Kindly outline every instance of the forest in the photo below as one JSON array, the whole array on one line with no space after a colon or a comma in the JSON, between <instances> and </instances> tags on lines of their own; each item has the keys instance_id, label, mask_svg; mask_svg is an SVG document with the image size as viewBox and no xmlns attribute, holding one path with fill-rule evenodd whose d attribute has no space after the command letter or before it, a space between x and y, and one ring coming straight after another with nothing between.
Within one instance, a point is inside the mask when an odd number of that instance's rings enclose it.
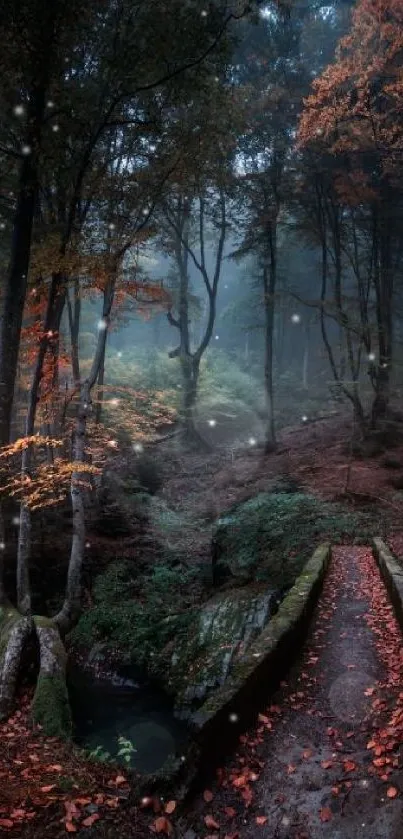
<instances>
[{"instance_id":1,"label":"forest","mask_svg":"<svg viewBox=\"0 0 403 839\"><path fill-rule=\"evenodd\" d=\"M0 0L0 636L0 833L17 837L148 837L156 833L176 839L402 839L403 807L403 4L401 0L103 0L94 3L30 0Z\"/></svg>"}]
</instances>

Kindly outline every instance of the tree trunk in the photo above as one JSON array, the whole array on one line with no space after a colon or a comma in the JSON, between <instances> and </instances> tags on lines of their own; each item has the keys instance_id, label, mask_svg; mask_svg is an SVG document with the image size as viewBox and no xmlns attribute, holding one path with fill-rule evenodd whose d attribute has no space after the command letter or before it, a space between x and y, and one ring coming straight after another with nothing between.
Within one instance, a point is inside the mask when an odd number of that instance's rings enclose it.
<instances>
[{"instance_id":1,"label":"tree trunk","mask_svg":"<svg viewBox=\"0 0 403 839\"><path fill-rule=\"evenodd\" d=\"M371 416L372 427L375 428L380 421L387 417L390 398L390 377L392 368L393 336L392 332L393 326L392 310L393 292L393 271L391 263L391 245L390 222L388 218L388 207L387 200L384 201L380 211L377 228L378 232L378 248L379 252L375 274L376 305L379 352L379 360L374 382L375 386L375 395L372 407Z\"/></svg>"},{"instance_id":2,"label":"tree trunk","mask_svg":"<svg viewBox=\"0 0 403 839\"><path fill-rule=\"evenodd\" d=\"M72 721L66 682L66 675L67 655L56 624L50 619L42 617L34 617L37 638L39 643L40 667L32 708L32 712L35 723L40 724L48 736L70 737L72 732Z\"/></svg>"},{"instance_id":3,"label":"tree trunk","mask_svg":"<svg viewBox=\"0 0 403 839\"><path fill-rule=\"evenodd\" d=\"M104 350L100 364L100 367L98 375L97 388L97 398L95 416L95 421L97 425L101 422L104 397L104 384L105 364L105 360L106 342L105 345Z\"/></svg>"},{"instance_id":4,"label":"tree trunk","mask_svg":"<svg viewBox=\"0 0 403 839\"><path fill-rule=\"evenodd\" d=\"M37 205L38 187L38 156L40 152L54 32L54 24L55 10L52 3L44 17L44 26L41 30L39 40L33 50L31 71L33 80L28 99L27 127L24 143L32 152L23 158L20 171L16 210L14 220L10 263L4 286L3 306L0 324L0 445L7 445L10 439L10 429L22 323L29 267L33 224ZM46 38L48 42L45 54L43 52L43 42Z\"/></svg>"},{"instance_id":5,"label":"tree trunk","mask_svg":"<svg viewBox=\"0 0 403 839\"><path fill-rule=\"evenodd\" d=\"M73 520L73 529L72 542L64 603L54 620L63 638L72 629L79 617L81 608L81 576L82 566L85 550L85 515L84 498L82 484L85 477L79 466L85 463L85 457L87 422L88 415L91 409L91 391L96 382L104 356L111 311L113 303L118 266L115 266L105 287L102 318L106 328L99 330L96 350L89 376L81 385L73 448L73 460L78 466L72 474L71 485L71 496Z\"/></svg>"},{"instance_id":6,"label":"tree trunk","mask_svg":"<svg viewBox=\"0 0 403 839\"><path fill-rule=\"evenodd\" d=\"M40 394L40 387L46 353L50 344L51 337L49 333L53 331L60 321L60 289L63 277L58 274L52 277L43 329L43 333L38 352L29 396L28 409L25 430L26 437L32 437L34 433L37 408ZM29 576L29 564L31 549L31 512L23 502L20 506L20 515L17 560L17 605L21 614L30 614L31 608L31 600ZM21 474L23 478L30 478L32 448L28 445L22 452Z\"/></svg>"},{"instance_id":7,"label":"tree trunk","mask_svg":"<svg viewBox=\"0 0 403 839\"><path fill-rule=\"evenodd\" d=\"M309 366L309 359L310 337L310 325L308 320L305 326L305 337L303 358L302 373L302 385L304 390L308 390L309 386L308 380Z\"/></svg>"},{"instance_id":8,"label":"tree trunk","mask_svg":"<svg viewBox=\"0 0 403 839\"><path fill-rule=\"evenodd\" d=\"M270 261L269 266L265 263L263 269L264 310L265 318L265 352L264 375L266 401L267 419L265 450L268 454L276 448L276 442L274 412L273 385L273 339L274 315L276 280L277 268L276 233L275 224L269 230Z\"/></svg>"},{"instance_id":9,"label":"tree trunk","mask_svg":"<svg viewBox=\"0 0 403 839\"><path fill-rule=\"evenodd\" d=\"M71 358L74 386L78 388L80 381L79 348L79 335L81 311L81 304L79 286L79 280L74 277L73 286L73 292L74 298L72 306L69 293L67 290L67 309L70 333L71 351Z\"/></svg>"},{"instance_id":10,"label":"tree trunk","mask_svg":"<svg viewBox=\"0 0 403 839\"><path fill-rule=\"evenodd\" d=\"M0 719L4 719L11 713L15 695L22 653L25 645L33 629L32 620L28 617L23 617L10 605L6 605L0 609Z\"/></svg>"}]
</instances>

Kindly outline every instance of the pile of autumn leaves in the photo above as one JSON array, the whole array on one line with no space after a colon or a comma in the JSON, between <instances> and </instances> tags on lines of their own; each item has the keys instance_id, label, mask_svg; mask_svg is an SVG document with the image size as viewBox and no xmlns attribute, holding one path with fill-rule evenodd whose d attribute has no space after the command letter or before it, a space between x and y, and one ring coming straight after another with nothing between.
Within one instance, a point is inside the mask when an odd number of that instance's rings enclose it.
<instances>
[{"instance_id":1,"label":"pile of autumn leaves","mask_svg":"<svg viewBox=\"0 0 403 839\"><path fill-rule=\"evenodd\" d=\"M0 760L0 831L20 829L24 823L44 818L55 820L69 833L76 833L82 827L90 827L101 818L105 811L118 808L121 798L127 797L128 785L125 775L117 773L116 769L89 764L81 759L78 753L56 738L44 738L39 730L33 731L29 723L30 696L25 695L19 704L19 708L11 718L0 726L1 747Z\"/></svg>"},{"instance_id":2,"label":"pile of autumn leaves","mask_svg":"<svg viewBox=\"0 0 403 839\"><path fill-rule=\"evenodd\" d=\"M385 721L382 727L377 730L367 745L367 749L371 750L374 756L372 762L375 771L382 781L388 782L390 776L399 768L400 761L395 753L403 740L403 691L399 690L403 683L403 653L402 634L372 554L368 553L360 558L360 566L361 577L360 586L362 593L370 602L370 609L364 618L374 634L378 655L385 668L385 681L377 686L377 695L372 701L372 707L375 713L381 715ZM400 793L394 785L388 787L386 793L389 798L394 798ZM369 688L367 694L371 691L375 693L375 689Z\"/></svg>"}]
</instances>

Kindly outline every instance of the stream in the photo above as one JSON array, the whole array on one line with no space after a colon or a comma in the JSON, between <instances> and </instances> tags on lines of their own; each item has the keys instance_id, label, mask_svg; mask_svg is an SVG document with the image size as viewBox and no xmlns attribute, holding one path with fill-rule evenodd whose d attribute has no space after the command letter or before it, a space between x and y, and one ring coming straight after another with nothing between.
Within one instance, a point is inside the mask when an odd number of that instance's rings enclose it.
<instances>
[{"instance_id":1,"label":"stream","mask_svg":"<svg viewBox=\"0 0 403 839\"><path fill-rule=\"evenodd\" d=\"M121 684L113 684L102 682L76 667L72 667L69 672L68 681L70 700L74 725L74 741L81 747L92 751L100 747L116 759L119 747L118 738L122 736L131 741L136 750L131 759L130 767L141 773L150 773L159 770L170 755L180 752L189 735L189 729L174 717L172 701L164 692L149 684L136 684L135 678L121 678Z\"/></svg>"}]
</instances>

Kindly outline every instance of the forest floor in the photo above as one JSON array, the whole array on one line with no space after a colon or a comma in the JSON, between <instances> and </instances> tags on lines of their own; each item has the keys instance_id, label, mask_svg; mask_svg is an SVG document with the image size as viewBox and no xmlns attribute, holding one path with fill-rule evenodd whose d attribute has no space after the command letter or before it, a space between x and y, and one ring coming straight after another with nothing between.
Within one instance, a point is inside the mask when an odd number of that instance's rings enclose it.
<instances>
[{"instance_id":1,"label":"forest floor","mask_svg":"<svg viewBox=\"0 0 403 839\"><path fill-rule=\"evenodd\" d=\"M246 732L237 752L182 819L154 799L150 810L130 801L124 771L84 761L76 751L29 728L28 696L22 699L13 718L0 725L0 833L32 839L44 835L54 839L77 831L81 837L147 837L157 830L178 839L253 839L315 839L319 836L344 839L365 836L401 839L403 772L400 768L399 742L403 740L403 662L400 655L401 635L369 548L335 548L333 561L305 648L279 692L261 716L257 730ZM349 465L349 503L384 510L388 517L388 544L398 554L403 555L403 496L396 488L403 475L403 445L389 453L365 460L349 460L350 429L342 416L328 420L287 429L279 435L278 451L265 457L259 448L219 450L208 455L181 454L159 447L165 466L164 494L173 509L190 510L196 519L213 520L223 510L266 489L279 476L296 481L302 490L331 501L344 496ZM208 557L209 545L205 528L198 536L197 529L191 534L190 556Z\"/></svg>"}]
</instances>

